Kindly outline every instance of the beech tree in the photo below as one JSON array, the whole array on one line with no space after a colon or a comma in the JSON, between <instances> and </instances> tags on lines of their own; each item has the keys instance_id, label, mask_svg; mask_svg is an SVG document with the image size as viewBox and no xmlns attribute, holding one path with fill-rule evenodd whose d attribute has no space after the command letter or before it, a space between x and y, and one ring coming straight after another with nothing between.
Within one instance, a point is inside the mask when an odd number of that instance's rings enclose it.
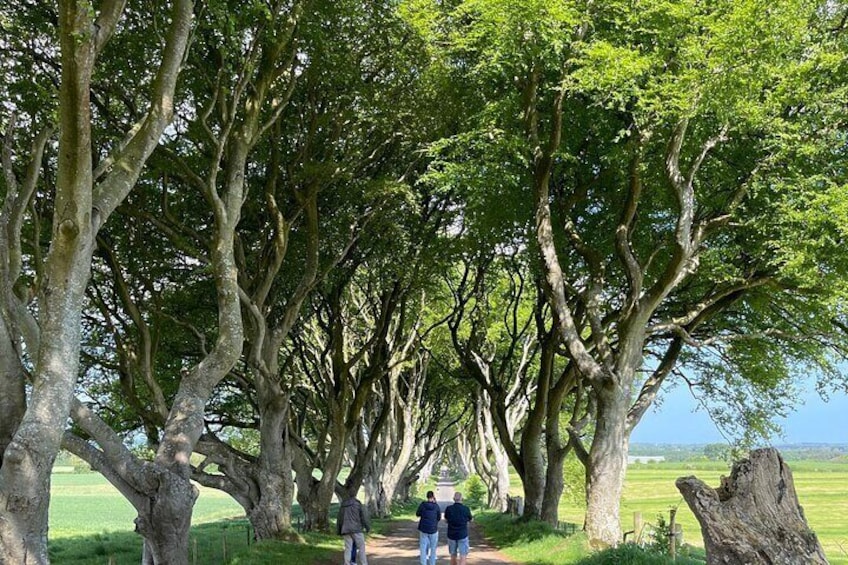
<instances>
[{"instance_id":1,"label":"beech tree","mask_svg":"<svg viewBox=\"0 0 848 565\"><path fill-rule=\"evenodd\" d=\"M181 362L179 379L170 376L168 390L156 378L150 325L135 301L147 296L145 292L131 293L117 262L111 261L118 300L138 340L115 338L131 351L123 353L138 363L138 373L144 377L138 382L152 402L152 409L142 411L155 452L152 462L135 457L122 443L122 438L88 407L79 403L71 415L87 437L67 436L67 447L88 460L124 493L139 513L135 529L145 537L143 563L188 563L188 530L197 490L191 483L191 457L205 429L205 407L219 382L228 375L242 355L244 337L237 257L237 229L249 187L248 164L254 149L279 120L297 75L295 30L305 5L281 2L270 6L254 6L254 22L225 35L215 32L233 17L226 3L213 5L199 28L198 55L190 77L212 87L189 96L181 109L182 122L173 138L162 151L173 172L170 180L181 189L202 195L208 207L194 226L190 228L167 214L156 224L175 240L184 263L203 265L209 272L207 289L213 291L214 300L206 312L211 314L210 347L203 345L194 362ZM202 60L217 54L220 66L211 77ZM125 381L126 388L139 399L132 383ZM161 186L167 202L170 185Z\"/></svg>"},{"instance_id":2,"label":"beech tree","mask_svg":"<svg viewBox=\"0 0 848 565\"><path fill-rule=\"evenodd\" d=\"M561 361L557 353L558 339L553 329L548 306L540 289L525 278L528 265L519 256L486 256L465 262L458 281L449 282L453 298L447 322L451 343L463 375L477 382L475 424L467 433L472 464L490 483L489 494L495 507L504 509L509 488L507 462L516 470L522 482L525 497L524 516L557 524L559 501L563 491L563 464L574 443L571 438L583 432L591 412L572 365ZM572 413L566 419L568 429L561 429L561 415L568 410Z\"/></svg>"},{"instance_id":3,"label":"beech tree","mask_svg":"<svg viewBox=\"0 0 848 565\"><path fill-rule=\"evenodd\" d=\"M133 187L143 167L171 119L177 77L191 30L193 2L178 0L173 3L170 22L159 62L152 65L146 113L96 168L92 160L92 113L90 93L93 75L100 60L122 56L106 49L124 13L124 1L105 2L96 11L88 2L60 1L53 16L58 23L57 43L43 45L46 53L59 51L61 72L57 103L59 138L51 242L37 287L37 320L27 308L26 299L13 290L21 275L21 218L31 201L34 179L29 174L20 186L14 170L10 170L11 158L4 158L5 177L4 238L11 253L4 255L4 333L13 343L26 345L13 349L20 358L25 350L32 362L32 392L24 412L11 411L13 434L4 452L0 478L2 561L20 563L49 563L46 541L50 475L70 410L79 363L80 319L97 233ZM38 167L38 147L30 162ZM11 328L32 329L25 333Z\"/></svg>"},{"instance_id":4,"label":"beech tree","mask_svg":"<svg viewBox=\"0 0 848 565\"><path fill-rule=\"evenodd\" d=\"M620 543L619 505L630 435L670 375L683 380L719 403L726 399L747 433L768 432L770 419L788 409L798 367L809 366L825 377L837 375L832 361L844 350L844 335L831 324L845 315L837 304L843 294L844 254L832 249L825 257L807 253L824 232L839 240L834 183L820 182L788 140L798 135L816 155L829 143L814 125L835 115L832 97L841 84L832 36L843 14L831 3L778 2L764 9L755 2L718 2L708 6L657 1L646 4L473 0L448 4L423 1L406 2L407 14L430 44L439 72L468 85L468 104L478 109L468 132L436 146L435 179L523 199L525 209L534 211L535 243L545 281L544 289L572 374L590 396L594 427L571 438L586 467L587 505L585 528L594 547ZM815 235L794 219L798 203L815 201L829 211L830 221L820 217ZM815 67L828 69L826 81L811 79Z\"/></svg>"}]
</instances>

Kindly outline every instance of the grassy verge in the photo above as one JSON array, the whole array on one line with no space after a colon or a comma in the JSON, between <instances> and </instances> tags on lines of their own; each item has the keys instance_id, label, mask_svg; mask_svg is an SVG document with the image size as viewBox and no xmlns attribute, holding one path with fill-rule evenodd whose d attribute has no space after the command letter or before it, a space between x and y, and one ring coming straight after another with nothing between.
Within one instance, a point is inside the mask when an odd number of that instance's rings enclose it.
<instances>
[{"instance_id":1,"label":"grassy verge","mask_svg":"<svg viewBox=\"0 0 848 565\"><path fill-rule=\"evenodd\" d=\"M659 514L668 520L670 508L677 508L676 520L683 528L684 542L697 547L703 546L699 524L675 486L675 479L693 474L711 486L719 486L721 475L729 475L729 466L723 463L706 461L682 462L670 462L637 464L628 467L621 507L622 531L634 530L634 514L641 513L644 524L656 524ZM848 499L845 486L848 482L848 464L844 461L789 461L798 496L811 529L816 533L831 565L848 565ZM586 509L563 498L559 507L559 520L581 523ZM511 494L522 496L521 483L514 470L511 474Z\"/></svg>"},{"instance_id":2,"label":"grassy verge","mask_svg":"<svg viewBox=\"0 0 848 565\"><path fill-rule=\"evenodd\" d=\"M272 540L258 542L239 552L226 562L229 565L277 565L281 563L298 563L304 565L308 564L329 562L340 553L342 545L339 537L335 535L315 533L304 533L301 543ZM197 563L208 563L202 560Z\"/></svg>"},{"instance_id":3,"label":"grassy verge","mask_svg":"<svg viewBox=\"0 0 848 565\"><path fill-rule=\"evenodd\" d=\"M626 564L633 565L704 565L705 559L699 559L694 557L680 556L673 560L669 557L632 544L625 544L616 548L596 553L577 561L575 565L622 565Z\"/></svg>"},{"instance_id":4,"label":"grassy verge","mask_svg":"<svg viewBox=\"0 0 848 565\"><path fill-rule=\"evenodd\" d=\"M142 551L142 537L131 531L108 531L99 533L50 540L49 547L51 562L66 565L136 565L140 562ZM201 524L192 527L190 535L189 560L193 564L214 565L227 563L229 558L256 545L251 539L247 521L243 519L235 519Z\"/></svg>"},{"instance_id":5,"label":"grassy verge","mask_svg":"<svg viewBox=\"0 0 848 565\"><path fill-rule=\"evenodd\" d=\"M541 522L523 522L500 513L484 512L478 514L475 518L482 528L486 537L508 557L521 565L563 565L567 564L582 565L662 565L674 563L678 565L704 565L703 554L696 549L684 548L683 555L673 561L668 557L640 547L628 544L618 548L592 554L583 533L567 535L554 529L549 525Z\"/></svg>"},{"instance_id":6,"label":"grassy verge","mask_svg":"<svg viewBox=\"0 0 848 565\"><path fill-rule=\"evenodd\" d=\"M522 522L503 514L491 512L477 512L474 519L481 527L486 537L504 554L518 563L529 565L561 565L567 563L575 563L589 552L585 536L579 533L569 536L557 531L548 524L540 522Z\"/></svg>"}]
</instances>

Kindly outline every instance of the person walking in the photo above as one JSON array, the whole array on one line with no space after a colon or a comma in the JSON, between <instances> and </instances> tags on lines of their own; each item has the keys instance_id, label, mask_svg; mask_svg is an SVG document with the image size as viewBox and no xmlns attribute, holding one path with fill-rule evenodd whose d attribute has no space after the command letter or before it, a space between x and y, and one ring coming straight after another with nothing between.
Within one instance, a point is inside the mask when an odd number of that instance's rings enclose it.
<instances>
[{"instance_id":1,"label":"person walking","mask_svg":"<svg viewBox=\"0 0 848 565\"><path fill-rule=\"evenodd\" d=\"M439 506L436 501L433 491L427 491L426 496L427 500L420 503L416 511L416 516L420 517L418 527L419 533L420 565L428 565L435 565L438 540L438 523L441 519L441 511Z\"/></svg>"},{"instance_id":2,"label":"person walking","mask_svg":"<svg viewBox=\"0 0 848 565\"><path fill-rule=\"evenodd\" d=\"M370 531L370 521L366 508L352 495L341 503L337 519L337 534L343 536L344 542L344 565L351 565L356 562L360 565L368 565L365 547L365 538L364 533ZM356 553L352 553L355 545Z\"/></svg>"},{"instance_id":3,"label":"person walking","mask_svg":"<svg viewBox=\"0 0 848 565\"><path fill-rule=\"evenodd\" d=\"M473 518L470 509L461 503L462 499L462 494L457 491L454 495L454 503L446 508L445 513L445 519L447 523L447 530L448 546L451 557L451 565L466 565L467 556L469 552L469 543L468 524Z\"/></svg>"}]
</instances>

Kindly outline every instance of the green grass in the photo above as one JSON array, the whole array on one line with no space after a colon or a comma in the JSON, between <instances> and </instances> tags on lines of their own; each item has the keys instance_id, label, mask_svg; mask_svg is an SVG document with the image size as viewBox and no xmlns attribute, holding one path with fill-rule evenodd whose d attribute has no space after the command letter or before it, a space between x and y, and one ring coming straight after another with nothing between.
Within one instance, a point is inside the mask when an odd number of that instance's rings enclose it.
<instances>
[{"instance_id":1,"label":"green grass","mask_svg":"<svg viewBox=\"0 0 848 565\"><path fill-rule=\"evenodd\" d=\"M133 531L136 511L99 473L53 475L52 480L49 550L52 562L64 565L137 565L141 558L142 538ZM341 548L340 537L330 534L302 534L302 543L275 541L254 542L242 508L230 497L221 491L200 487L201 492L193 512L190 545L190 562L200 565L258 565L288 563L304 565L326 562L338 554ZM394 517L411 518L417 508L415 504L394 506ZM373 532L378 533L385 529L388 520L373 520ZM293 514L299 516L299 508L295 507ZM333 518L337 511L334 507L330 514Z\"/></svg>"},{"instance_id":2,"label":"green grass","mask_svg":"<svg viewBox=\"0 0 848 565\"><path fill-rule=\"evenodd\" d=\"M565 563L575 563L589 551L585 536L581 533L569 536L555 530L547 524L538 522L524 523L503 514L490 512L475 514L475 522L480 524L485 534L500 551L516 562L529 565L561 565Z\"/></svg>"},{"instance_id":3,"label":"green grass","mask_svg":"<svg viewBox=\"0 0 848 565\"><path fill-rule=\"evenodd\" d=\"M54 474L52 478L51 501L49 524L49 549L52 562L70 565L105 565L111 561L116 565L136 565L140 562L142 538L133 531L136 512L126 499L98 473L78 474ZM248 524L246 520L231 518L244 515L243 510L230 496L218 490L200 487L200 494L193 512L190 550L198 564L211 565L222 563L225 550L229 556L248 548Z\"/></svg>"},{"instance_id":4,"label":"green grass","mask_svg":"<svg viewBox=\"0 0 848 565\"><path fill-rule=\"evenodd\" d=\"M712 487L718 486L721 475L730 475L729 467L723 463L705 461L700 462L666 462L630 465L628 469L621 507L622 531L629 531L634 529L634 513L641 512L644 523L656 523L658 514L663 514L667 521L671 507L677 507L676 521L683 527L684 543L703 548L700 526L675 486L675 479L692 474ZM811 529L816 532L831 565L848 565L848 474L848 465L844 462L792 461L788 463L793 474L796 491ZM584 509L563 501L559 507L560 520L582 524ZM520 481L514 473L511 480L513 494L520 494Z\"/></svg>"},{"instance_id":5,"label":"green grass","mask_svg":"<svg viewBox=\"0 0 848 565\"><path fill-rule=\"evenodd\" d=\"M523 565L561 565L565 564L584 565L661 565L673 563L680 565L702 565L706 562L701 551L695 550L696 557L679 556L675 562L668 557L630 544L598 553L590 553L586 537L582 532L568 536L544 523L534 522L525 522L500 514L485 511L474 518L479 522L488 538L509 558ZM690 548L683 548L686 553L691 553Z\"/></svg>"},{"instance_id":6,"label":"green grass","mask_svg":"<svg viewBox=\"0 0 848 565\"><path fill-rule=\"evenodd\" d=\"M54 563L65 565L107 565L135 565L140 561L141 538L132 531L136 513L126 500L98 474L58 474L53 476L50 523L50 553ZM341 547L338 536L309 534L301 544L274 541L248 545L248 522L242 518L244 512L230 497L218 491L202 488L193 517L191 552L199 565L237 564L244 565L329 563ZM636 465L629 467L622 504L622 529L633 530L633 514L641 511L644 523L655 523L660 512L667 518L669 507L677 506L677 521L683 525L685 543L702 548L700 528L674 485L679 476L694 475L712 486L718 485L720 476L730 473L725 465L706 462L694 464L666 462ZM475 519L484 525L489 536L516 562L531 565L601 565L607 563L646 565L663 562L649 561L655 557L626 548L619 551L634 551L633 555L610 552L587 558L586 540L582 533L567 537L543 525L525 525L496 514L475 513ZM790 463L801 504L811 527L817 534L832 565L848 565L848 526L848 463L826 463L810 461L794 461ZM582 524L583 509L563 502L560 507L560 520ZM417 506L417 500L412 505L393 507L394 518L411 518ZM521 494L518 478L512 475L512 494ZM381 531L387 522L375 520L374 531Z\"/></svg>"},{"instance_id":7,"label":"green grass","mask_svg":"<svg viewBox=\"0 0 848 565\"><path fill-rule=\"evenodd\" d=\"M50 541L49 546L50 557L53 563L65 565L136 565L141 561L142 540L139 535L131 531L112 531L71 537L67 537ZM248 531L248 524L246 520L226 520L193 526L191 531L190 548L190 561L199 565L213 565L227 563L230 557L252 548L255 544L249 546Z\"/></svg>"},{"instance_id":8,"label":"green grass","mask_svg":"<svg viewBox=\"0 0 848 565\"><path fill-rule=\"evenodd\" d=\"M228 565L276 565L287 563L309 565L320 562L328 562L339 553L342 546L338 536L327 534L303 534L303 543L296 543L270 540L260 542L242 550L228 561ZM197 563L206 563L204 560Z\"/></svg>"},{"instance_id":9,"label":"green grass","mask_svg":"<svg viewBox=\"0 0 848 565\"><path fill-rule=\"evenodd\" d=\"M667 556L659 554L632 544L626 544L616 548L596 553L577 561L575 565L694 565L704 565L706 559L697 559L684 556L679 556L674 560Z\"/></svg>"},{"instance_id":10,"label":"green grass","mask_svg":"<svg viewBox=\"0 0 848 565\"><path fill-rule=\"evenodd\" d=\"M98 473L84 473L82 474L53 474L52 479L49 525L50 540L56 540L65 538L132 530L137 513L127 500ZM214 489L200 487L200 494L193 512L193 524L201 524L244 515L242 508L227 494Z\"/></svg>"}]
</instances>

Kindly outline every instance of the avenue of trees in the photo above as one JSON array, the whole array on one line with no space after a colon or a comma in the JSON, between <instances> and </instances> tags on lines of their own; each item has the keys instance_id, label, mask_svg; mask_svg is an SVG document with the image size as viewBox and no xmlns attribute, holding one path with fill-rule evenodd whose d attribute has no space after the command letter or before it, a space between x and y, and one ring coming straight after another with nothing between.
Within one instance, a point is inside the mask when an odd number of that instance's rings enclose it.
<instances>
[{"instance_id":1,"label":"avenue of trees","mask_svg":"<svg viewBox=\"0 0 848 565\"><path fill-rule=\"evenodd\" d=\"M146 564L187 565L195 482L225 491L242 506L260 540L290 536L292 505L301 505L308 529L329 530L332 497L363 492L370 509L381 516L444 463L482 478L491 508L504 510L512 466L526 497L524 518L555 522L562 493L585 489L585 531L595 548L621 542L619 512L630 434L668 386L686 386L728 435L744 445L776 434L775 421L792 409L797 384L814 378L823 394L845 394L848 382L839 370L848 352L848 174L848 4L832 0L608 0L308 0L28 1L0 7L0 197L0 563L47 564L50 471L60 448L72 452L104 475L134 506Z\"/></svg>"}]
</instances>

